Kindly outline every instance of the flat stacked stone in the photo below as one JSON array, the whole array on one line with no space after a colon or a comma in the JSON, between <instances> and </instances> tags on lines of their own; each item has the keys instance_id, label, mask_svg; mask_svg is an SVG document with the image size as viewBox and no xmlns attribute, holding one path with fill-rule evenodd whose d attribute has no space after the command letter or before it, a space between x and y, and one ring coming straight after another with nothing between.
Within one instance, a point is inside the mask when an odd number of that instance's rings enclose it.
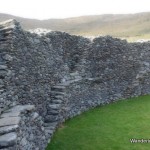
<instances>
[{"instance_id":1,"label":"flat stacked stone","mask_svg":"<svg viewBox=\"0 0 150 150\"><path fill-rule=\"evenodd\" d=\"M17 136L18 128L20 128L20 123L22 118L21 118L23 113L25 113L27 111L32 111L36 108L32 105L23 105L25 106L19 105L17 105L3 112L0 117L0 149L7 148L9 149L9 146L11 149L13 145L14 146L14 150L15 150L15 146L17 145L17 138L18 138Z\"/></svg>"}]
</instances>

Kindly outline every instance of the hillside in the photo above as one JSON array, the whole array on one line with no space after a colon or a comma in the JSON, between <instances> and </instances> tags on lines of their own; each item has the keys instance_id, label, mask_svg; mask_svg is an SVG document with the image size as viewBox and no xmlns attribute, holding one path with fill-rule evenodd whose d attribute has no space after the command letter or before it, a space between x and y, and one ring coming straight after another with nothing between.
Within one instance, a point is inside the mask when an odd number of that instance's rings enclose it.
<instances>
[{"instance_id":1,"label":"hillside","mask_svg":"<svg viewBox=\"0 0 150 150\"><path fill-rule=\"evenodd\" d=\"M24 28L27 29L44 28L54 30L64 31L72 34L88 36L107 35L111 35L116 37L125 38L130 39L128 40L145 39L150 38L150 12L145 13L130 14L122 15L111 15L113 14L107 15L106 15L84 16L72 18L62 19L58 19L40 20L23 18L1 13L0 16L0 21L2 21L13 18L19 21Z\"/></svg>"}]
</instances>

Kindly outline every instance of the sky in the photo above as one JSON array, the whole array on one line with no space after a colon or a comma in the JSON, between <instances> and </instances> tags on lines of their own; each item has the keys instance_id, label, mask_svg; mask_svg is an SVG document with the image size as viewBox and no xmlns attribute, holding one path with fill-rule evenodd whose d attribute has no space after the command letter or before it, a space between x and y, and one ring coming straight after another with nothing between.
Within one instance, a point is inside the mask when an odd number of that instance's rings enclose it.
<instances>
[{"instance_id":1,"label":"sky","mask_svg":"<svg viewBox=\"0 0 150 150\"><path fill-rule=\"evenodd\" d=\"M111 14L126 14L131 13L146 12L150 11L150 0L2 0L0 3L0 13L5 13L26 18L31 18L43 20L43 19L60 18L67 18L79 16L90 15Z\"/></svg>"}]
</instances>

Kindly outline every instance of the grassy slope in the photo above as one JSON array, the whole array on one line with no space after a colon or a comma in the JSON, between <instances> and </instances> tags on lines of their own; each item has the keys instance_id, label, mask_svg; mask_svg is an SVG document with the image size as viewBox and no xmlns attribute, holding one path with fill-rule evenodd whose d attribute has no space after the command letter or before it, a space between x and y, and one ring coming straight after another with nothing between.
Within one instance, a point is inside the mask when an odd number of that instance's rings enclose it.
<instances>
[{"instance_id":1,"label":"grassy slope","mask_svg":"<svg viewBox=\"0 0 150 150\"><path fill-rule=\"evenodd\" d=\"M129 139L133 138L142 139L140 138L149 139L150 137L150 96L141 96L143 97L133 98L129 100L116 102L106 106L102 106L84 113L81 115L74 118L70 120L66 121L62 127L58 129L53 138L51 144L49 144L46 150L149 150L150 143L137 143L131 144Z\"/></svg>"},{"instance_id":2,"label":"grassy slope","mask_svg":"<svg viewBox=\"0 0 150 150\"><path fill-rule=\"evenodd\" d=\"M125 15L105 15L85 16L72 18L64 19L52 19L40 21L41 20L31 19L21 18L4 14L0 14L0 21L3 21L10 18L14 18L21 22L22 26L27 29L44 28L63 31L73 34L80 35L89 36L106 35L110 35L121 38L126 38L132 41L133 40L142 39L140 38L150 39L150 12L146 12L148 13L129 14Z\"/></svg>"}]
</instances>

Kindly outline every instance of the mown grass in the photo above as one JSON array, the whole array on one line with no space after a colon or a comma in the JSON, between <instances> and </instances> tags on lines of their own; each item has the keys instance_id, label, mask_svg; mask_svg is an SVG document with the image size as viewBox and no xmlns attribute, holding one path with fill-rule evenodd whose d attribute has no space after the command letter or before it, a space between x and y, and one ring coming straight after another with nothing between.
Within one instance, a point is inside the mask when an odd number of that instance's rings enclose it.
<instances>
[{"instance_id":1,"label":"mown grass","mask_svg":"<svg viewBox=\"0 0 150 150\"><path fill-rule=\"evenodd\" d=\"M66 121L57 131L54 135L51 142L48 146L46 150L150 150L150 143L130 143L130 139L134 138L139 139L150 139L150 97L148 94L147 96L143 96L126 100L122 100L108 105L98 107L82 114L72 119Z\"/></svg>"}]
</instances>

